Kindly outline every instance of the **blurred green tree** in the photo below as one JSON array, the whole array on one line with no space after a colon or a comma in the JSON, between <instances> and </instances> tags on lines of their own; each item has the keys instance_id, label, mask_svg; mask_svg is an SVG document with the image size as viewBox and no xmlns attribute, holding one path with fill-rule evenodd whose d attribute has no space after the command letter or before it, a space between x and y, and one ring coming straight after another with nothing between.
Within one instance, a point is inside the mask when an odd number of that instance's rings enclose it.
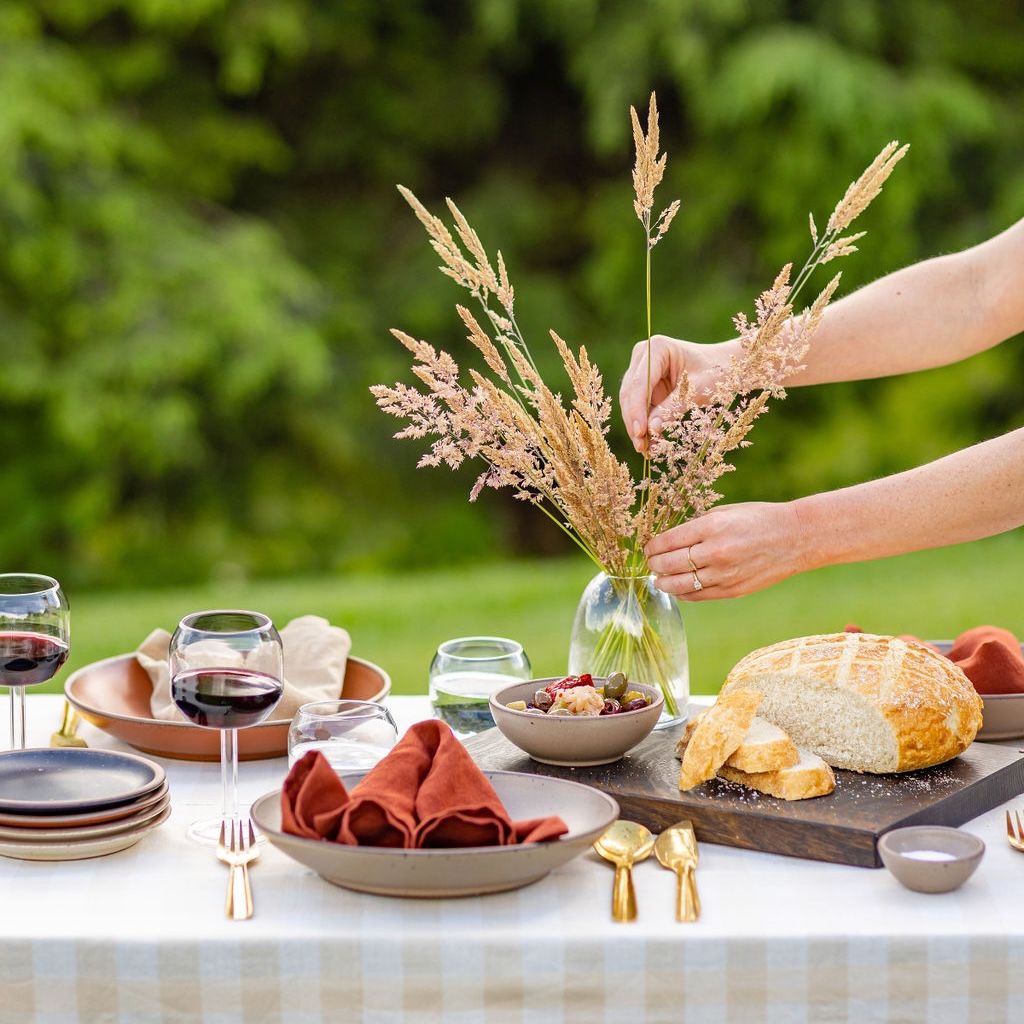
<instances>
[{"instance_id":1,"label":"blurred green tree","mask_svg":"<svg viewBox=\"0 0 1024 1024\"><path fill-rule=\"evenodd\" d=\"M468 479L414 473L414 452L394 444L365 387L405 373L404 355L385 333L394 324L465 354L449 284L433 272L430 251L392 188L400 180L428 200L455 195L490 246L502 246L517 286L526 331L540 339L548 326L592 349L614 386L642 324L640 235L631 214L627 109L657 87L670 162L665 194L681 195L685 205L656 262L656 330L716 341L783 262L804 252L807 210L824 217L847 183L890 137L912 142L912 152L868 216L862 254L846 264L845 290L913 260L970 244L998 231L1024 210L1021 49L1013 10L996 0L934 0L856 0L836 6L781 1L469 0L460 3L282 0L10 0L0 8L0 491L0 565L45 566L71 580L107 584L447 561L559 545L543 520L494 495L470 509L464 500ZM902 379L797 392L757 428L730 495L781 498L902 468L1022 422L1019 346L1002 348L960 367Z\"/></svg>"}]
</instances>

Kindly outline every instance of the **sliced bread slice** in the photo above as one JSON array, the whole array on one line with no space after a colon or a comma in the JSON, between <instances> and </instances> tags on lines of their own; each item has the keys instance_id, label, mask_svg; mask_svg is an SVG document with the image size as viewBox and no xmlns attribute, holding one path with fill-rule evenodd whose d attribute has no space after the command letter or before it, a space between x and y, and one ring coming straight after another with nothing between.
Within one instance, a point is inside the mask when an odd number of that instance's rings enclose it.
<instances>
[{"instance_id":1,"label":"sliced bread slice","mask_svg":"<svg viewBox=\"0 0 1024 1024\"><path fill-rule=\"evenodd\" d=\"M738 688L729 694L720 696L716 703L701 715L695 725L683 754L678 788L685 791L713 778L739 746L749 729L762 698L755 689Z\"/></svg>"},{"instance_id":2,"label":"sliced bread slice","mask_svg":"<svg viewBox=\"0 0 1024 1024\"><path fill-rule=\"evenodd\" d=\"M740 745L726 761L724 765L746 772L761 772L778 770L796 765L800 759L797 747L784 731L760 716L755 716ZM694 730L704 713L689 721L677 745L677 757L682 758Z\"/></svg>"},{"instance_id":3,"label":"sliced bread slice","mask_svg":"<svg viewBox=\"0 0 1024 1024\"><path fill-rule=\"evenodd\" d=\"M829 765L816 755L804 750L799 750L800 758L796 765L775 771L747 773L725 765L718 772L719 777L731 782L735 782L769 795L790 801L822 796L832 792L835 787L835 777Z\"/></svg>"},{"instance_id":4,"label":"sliced bread slice","mask_svg":"<svg viewBox=\"0 0 1024 1024\"><path fill-rule=\"evenodd\" d=\"M796 745L782 729L758 715L753 721L741 744L725 763L726 767L749 773L776 771L795 766L800 762L800 753Z\"/></svg>"}]
</instances>

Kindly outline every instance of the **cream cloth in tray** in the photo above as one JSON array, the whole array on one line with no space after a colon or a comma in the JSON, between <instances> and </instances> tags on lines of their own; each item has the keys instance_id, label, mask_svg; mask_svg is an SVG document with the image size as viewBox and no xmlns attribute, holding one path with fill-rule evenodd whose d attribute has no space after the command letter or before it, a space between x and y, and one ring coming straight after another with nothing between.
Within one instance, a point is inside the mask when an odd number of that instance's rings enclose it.
<instances>
[{"instance_id":1,"label":"cream cloth in tray","mask_svg":"<svg viewBox=\"0 0 1024 1024\"><path fill-rule=\"evenodd\" d=\"M281 629L285 678L283 695L270 720L290 720L301 705L310 702L337 699L341 693L351 641L346 630L332 625L324 618L308 615L294 619ZM137 649L136 658L149 675L153 685L151 712L154 718L166 721L183 721L184 717L171 698L168 662L170 635L165 629L155 629ZM244 656L215 641L210 642L225 647L222 668L244 665Z\"/></svg>"}]
</instances>

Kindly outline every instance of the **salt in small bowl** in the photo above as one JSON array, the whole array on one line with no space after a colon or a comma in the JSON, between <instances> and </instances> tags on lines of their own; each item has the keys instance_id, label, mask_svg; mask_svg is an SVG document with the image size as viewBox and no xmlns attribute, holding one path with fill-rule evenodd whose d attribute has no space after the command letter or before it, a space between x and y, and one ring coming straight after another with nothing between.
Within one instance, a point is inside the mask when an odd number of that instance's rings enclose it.
<instances>
[{"instance_id":1,"label":"salt in small bowl","mask_svg":"<svg viewBox=\"0 0 1024 1024\"><path fill-rule=\"evenodd\" d=\"M893 830L884 834L878 842L878 850L884 865L898 881L911 890L926 893L941 893L956 890L974 873L984 854L985 844L978 837L955 828L936 826L913 826Z\"/></svg>"}]
</instances>

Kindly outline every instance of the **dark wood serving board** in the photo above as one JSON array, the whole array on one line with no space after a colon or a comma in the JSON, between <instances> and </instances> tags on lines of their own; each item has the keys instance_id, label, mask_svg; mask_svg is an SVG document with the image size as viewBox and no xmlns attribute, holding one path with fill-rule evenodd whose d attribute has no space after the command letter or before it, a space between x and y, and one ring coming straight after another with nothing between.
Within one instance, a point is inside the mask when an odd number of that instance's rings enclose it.
<instances>
[{"instance_id":1,"label":"dark wood serving board","mask_svg":"<svg viewBox=\"0 0 1024 1024\"><path fill-rule=\"evenodd\" d=\"M881 867L876 845L881 834L898 827L924 824L958 826L1024 792L1024 760L1017 749L975 742L962 756L940 766L907 774L878 776L836 770L836 790L826 797L787 802L717 779L686 793L678 791L679 762L673 754L682 726L655 732L621 760L606 766L572 769L540 764L514 746L495 727L470 739L465 745L479 766L488 770L504 770L572 779L608 793L620 803L622 818L634 820L656 831L687 817L693 822L698 840L791 856L868 867Z\"/></svg>"}]
</instances>

